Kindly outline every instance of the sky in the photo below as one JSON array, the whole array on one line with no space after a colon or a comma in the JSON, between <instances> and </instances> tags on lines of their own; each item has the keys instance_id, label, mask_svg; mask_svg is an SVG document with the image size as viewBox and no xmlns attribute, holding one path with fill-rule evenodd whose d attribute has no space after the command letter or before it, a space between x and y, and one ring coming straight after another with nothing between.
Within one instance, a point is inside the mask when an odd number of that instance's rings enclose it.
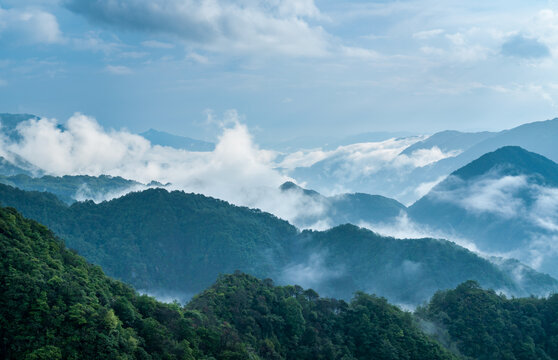
<instances>
[{"instance_id":1,"label":"sky","mask_svg":"<svg viewBox=\"0 0 558 360\"><path fill-rule=\"evenodd\" d=\"M375 131L404 131L422 134L448 129L469 131L506 129L523 123L553 118L557 115L558 86L558 3L554 1L496 1L412 0L390 1L274 0L0 0L0 112L30 113L64 121L77 112L94 117L103 127L141 132L151 128L206 140L215 140L220 131L221 120L233 109L259 143L273 143L297 137L336 137Z\"/></svg>"}]
</instances>

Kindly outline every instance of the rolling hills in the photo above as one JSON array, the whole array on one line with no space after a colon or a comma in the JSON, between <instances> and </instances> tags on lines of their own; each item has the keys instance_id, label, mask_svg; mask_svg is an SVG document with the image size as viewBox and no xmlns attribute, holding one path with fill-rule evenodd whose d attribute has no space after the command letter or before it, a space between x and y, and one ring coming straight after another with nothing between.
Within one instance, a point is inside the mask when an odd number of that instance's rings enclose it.
<instances>
[{"instance_id":1,"label":"rolling hills","mask_svg":"<svg viewBox=\"0 0 558 360\"><path fill-rule=\"evenodd\" d=\"M485 286L503 290L514 295L545 294L557 288L558 282L554 279L525 267L513 267L505 269L451 242L431 239L402 240L381 236L370 231L349 225L340 226L327 231L300 231L289 223L267 213L252 209L234 206L223 201L199 195L161 189L153 189L129 194L117 199L96 204L91 201L74 203L70 207L49 193L27 192L0 184L0 202L4 205L15 207L25 215L45 224L66 241L67 246L76 250L90 261L101 266L109 275L132 284L135 288L159 294L172 293L184 299L210 285L221 274L239 270L262 278L271 277L284 284L295 283L316 289L325 295L348 299L358 290L373 291L397 303L418 304L428 299L436 290L450 288L468 279L476 280ZM526 281L518 282L516 278L518 271Z\"/></svg>"}]
</instances>

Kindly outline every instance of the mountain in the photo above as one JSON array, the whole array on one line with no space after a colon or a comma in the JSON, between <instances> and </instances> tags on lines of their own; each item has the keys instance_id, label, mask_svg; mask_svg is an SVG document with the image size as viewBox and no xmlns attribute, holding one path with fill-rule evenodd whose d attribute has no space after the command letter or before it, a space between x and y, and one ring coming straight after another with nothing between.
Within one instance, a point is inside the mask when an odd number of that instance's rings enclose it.
<instances>
[{"instance_id":1,"label":"mountain","mask_svg":"<svg viewBox=\"0 0 558 360\"><path fill-rule=\"evenodd\" d=\"M305 231L301 233L294 262L284 270L283 277L307 287L319 287L320 291L327 295L351 293L356 289L371 293L380 294L394 302L404 305L419 304L429 299L436 290L452 288L468 279L474 279L488 288L493 288L519 296L527 296L531 294L545 295L558 290L556 280L549 276L537 272L518 262L502 263L491 262L449 241L428 238L414 239L398 239L381 236L371 231L347 224L323 232Z\"/></svg>"},{"instance_id":2,"label":"mountain","mask_svg":"<svg viewBox=\"0 0 558 360\"><path fill-rule=\"evenodd\" d=\"M94 200L97 202L110 198L120 196L131 191L143 190L147 187L155 187L164 186L156 181L146 185L132 180L128 180L121 177L115 177L107 175L96 176L78 175L72 176L68 175L60 177L49 176L35 177L21 174L10 176L0 175L0 183L16 187L23 190L45 192L52 193L65 203L70 204L79 200Z\"/></svg>"},{"instance_id":3,"label":"mountain","mask_svg":"<svg viewBox=\"0 0 558 360\"><path fill-rule=\"evenodd\" d=\"M356 192L373 193L396 199L405 204L411 204L420 198L434 185L456 170L485 154L506 146L518 146L546 157L554 161L558 161L558 149L555 145L555 140L558 136L558 118L550 120L529 123L511 129L498 132L489 132L467 133L455 131L444 131L434 134L423 140L413 141L392 160L387 162L383 161L385 152L380 152L378 156L374 156L361 149L357 151L332 151L323 159L309 166L296 168L288 174L299 183L304 183L320 192L341 187ZM411 166L400 166L407 163L409 159L428 159L433 156L430 161L418 162ZM374 150L382 144L377 144Z\"/></svg>"},{"instance_id":4,"label":"mountain","mask_svg":"<svg viewBox=\"0 0 558 360\"><path fill-rule=\"evenodd\" d=\"M491 290L483 290L477 283L471 281L460 285L456 289L436 293L429 304L417 311L417 315L424 320L423 327L448 347L471 359L558 359L558 295L555 294L547 298L508 298Z\"/></svg>"},{"instance_id":5,"label":"mountain","mask_svg":"<svg viewBox=\"0 0 558 360\"><path fill-rule=\"evenodd\" d=\"M394 354L411 359L452 359L456 358L420 330L411 315L389 304L383 299L364 294L357 294L351 303L321 298L314 290L305 290L297 286L277 287L269 280L261 280L242 274L221 276L213 286L197 296L184 308L175 303L163 304L147 296L138 294L128 286L105 276L100 268L87 263L85 259L68 250L47 228L33 221L26 220L13 209L0 208L0 358L7 359L278 359L354 359L389 358Z\"/></svg>"},{"instance_id":6,"label":"mountain","mask_svg":"<svg viewBox=\"0 0 558 360\"><path fill-rule=\"evenodd\" d=\"M195 320L175 305L162 304L146 296L140 296L128 286L106 277L98 266L90 265L81 257L70 251L46 228L33 221L26 220L13 209L1 208L0 216L0 359L107 359L126 358L130 359L176 357L193 359L200 358L203 352L196 348L200 338L194 327Z\"/></svg>"},{"instance_id":7,"label":"mountain","mask_svg":"<svg viewBox=\"0 0 558 360\"><path fill-rule=\"evenodd\" d=\"M190 151L199 151L203 152L208 151L213 151L215 147L213 143L182 136L171 134L166 132L158 131L153 129L149 129L149 130L139 134L140 135L150 141L152 145L168 146L173 148L182 149Z\"/></svg>"},{"instance_id":8,"label":"mountain","mask_svg":"<svg viewBox=\"0 0 558 360\"><path fill-rule=\"evenodd\" d=\"M483 252L510 253L524 262L538 264L542 270L558 276L556 268L558 258L551 247L553 240L558 234L558 209L556 205L558 181L558 164L542 156L514 146L508 146L486 154L457 170L409 208L408 212L413 220L444 232L469 239Z\"/></svg>"},{"instance_id":9,"label":"mountain","mask_svg":"<svg viewBox=\"0 0 558 360\"><path fill-rule=\"evenodd\" d=\"M271 277L283 284L295 283L312 288L327 295L348 300L356 290L373 291L397 303L417 304L427 300L436 290L450 288L468 279L478 280L483 285L505 290L516 295L545 294L558 288L557 280L519 266L504 269L449 241L429 239L402 240L381 236L370 231L350 225L340 226L325 232L299 230L285 221L258 210L234 206L223 201L199 195L160 189L153 189L128 194L120 198L96 204L90 201L66 205L51 194L18 190L5 185L0 185L0 203L15 207L25 215L46 224L72 248L92 262L101 266L108 274L153 294L168 294L185 299L209 286L221 273L229 273L238 270L263 278ZM516 280L519 275L528 286Z\"/></svg>"},{"instance_id":10,"label":"mountain","mask_svg":"<svg viewBox=\"0 0 558 360\"><path fill-rule=\"evenodd\" d=\"M309 209L303 212L303 215L293 220L293 223L300 228L305 228L317 225L331 227L347 223L356 224L366 223L370 224L385 223L390 222L406 211L406 207L395 200L378 195L372 195L361 193L352 193L344 194L328 197L324 196L313 190L304 189L291 182L286 182L279 187L283 193L302 197L301 203ZM322 211L315 211L316 207Z\"/></svg>"},{"instance_id":11,"label":"mountain","mask_svg":"<svg viewBox=\"0 0 558 360\"><path fill-rule=\"evenodd\" d=\"M411 156L415 151L423 149L429 149L436 147L445 152L454 151L458 151L462 152L467 150L477 144L496 135L496 133L490 132L484 132L468 133L449 130L436 133L430 136L426 139L418 142L406 148L406 149L400 153Z\"/></svg>"},{"instance_id":12,"label":"mountain","mask_svg":"<svg viewBox=\"0 0 558 360\"><path fill-rule=\"evenodd\" d=\"M28 175L28 176L32 175L32 171L30 169L31 167L24 168L17 165L3 157L0 156L0 174L3 176L12 176L20 174Z\"/></svg>"}]
</instances>

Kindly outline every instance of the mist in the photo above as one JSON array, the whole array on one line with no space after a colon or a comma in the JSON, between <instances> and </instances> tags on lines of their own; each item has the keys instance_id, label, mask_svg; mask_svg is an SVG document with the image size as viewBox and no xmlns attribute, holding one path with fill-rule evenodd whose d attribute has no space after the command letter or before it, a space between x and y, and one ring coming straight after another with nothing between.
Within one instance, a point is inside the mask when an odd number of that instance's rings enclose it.
<instances>
[{"instance_id":1,"label":"mist","mask_svg":"<svg viewBox=\"0 0 558 360\"><path fill-rule=\"evenodd\" d=\"M303 217L311 217L317 219L313 224L306 224L305 228L325 230L331 225L328 219L323 217L327 210L327 203L290 192L281 192L278 187L286 181L297 181L288 175L288 170L296 166L309 166L320 160L339 157L348 158L347 167L339 170L345 174L339 178L338 185L331 189L328 195L354 190L343 187L341 179L345 176L352 178L372 173L386 167L400 168L421 166L451 155L445 154L436 148L418 151L411 156L400 155L401 150L425 137L415 137L341 146L334 150L326 151L319 149L285 154L261 148L257 145L247 126L241 122L236 111L228 111L219 119L211 119L220 126L221 131L214 152L194 152L151 144L147 139L126 130L105 129L92 117L77 112L63 124L48 118L32 119L19 123L16 129L18 136L8 136L3 133L0 137L0 155L11 161L22 160L46 174L55 176L72 175L104 175L118 176L145 184L155 181L165 184L167 189L198 193L225 200L236 205L258 208L290 221ZM97 202L121 196L130 191L142 191L150 186L137 185L125 190L109 193L94 193L84 186L75 193L76 200L90 199Z\"/></svg>"}]
</instances>

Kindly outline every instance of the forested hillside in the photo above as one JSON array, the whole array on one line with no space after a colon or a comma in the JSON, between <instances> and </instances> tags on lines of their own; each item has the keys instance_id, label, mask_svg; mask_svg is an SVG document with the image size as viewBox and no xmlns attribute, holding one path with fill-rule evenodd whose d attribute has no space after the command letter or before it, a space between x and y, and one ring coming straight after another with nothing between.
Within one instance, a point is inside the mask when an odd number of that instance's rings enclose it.
<instances>
[{"instance_id":1,"label":"forested hillside","mask_svg":"<svg viewBox=\"0 0 558 360\"><path fill-rule=\"evenodd\" d=\"M452 290L436 293L428 305L418 310L416 314L432 323L424 325L449 346L456 348L464 355L477 359L558 359L558 295L555 294L547 298L508 298L491 290L484 290L475 282L469 281Z\"/></svg>"},{"instance_id":2,"label":"forested hillside","mask_svg":"<svg viewBox=\"0 0 558 360\"><path fill-rule=\"evenodd\" d=\"M18 208L25 215L47 225L72 248L92 262L101 266L108 274L153 294L170 295L184 301L213 283L219 274L239 270L261 278L270 277L282 284L297 284L315 289L324 295L349 300L355 291L374 292L396 303L419 304L427 300L436 290L452 288L469 279L477 280L484 286L505 290L517 296L544 294L558 288L558 281L523 266L513 266L503 269L467 250L447 241L430 239L402 240L380 236L370 231L347 225L323 232L307 231L301 233L290 224L270 214L247 208L234 206L222 201L200 195L155 189L129 194L123 197L98 204L88 201L67 206L51 194L23 191L0 184L0 203ZM519 273L525 281L515 281Z\"/></svg>"},{"instance_id":3,"label":"forested hillside","mask_svg":"<svg viewBox=\"0 0 558 360\"><path fill-rule=\"evenodd\" d=\"M13 209L0 208L0 359L200 359L367 359L372 358L401 359L453 359L452 355L420 331L410 314L390 305L383 299L359 293L351 303L320 298L316 292L295 286L275 287L270 280L261 280L242 274L222 276L212 287L196 297L183 309L177 304L163 304L145 295L139 295L130 287L105 276L100 267L89 264L83 258L68 250L46 227L24 218Z\"/></svg>"}]
</instances>

